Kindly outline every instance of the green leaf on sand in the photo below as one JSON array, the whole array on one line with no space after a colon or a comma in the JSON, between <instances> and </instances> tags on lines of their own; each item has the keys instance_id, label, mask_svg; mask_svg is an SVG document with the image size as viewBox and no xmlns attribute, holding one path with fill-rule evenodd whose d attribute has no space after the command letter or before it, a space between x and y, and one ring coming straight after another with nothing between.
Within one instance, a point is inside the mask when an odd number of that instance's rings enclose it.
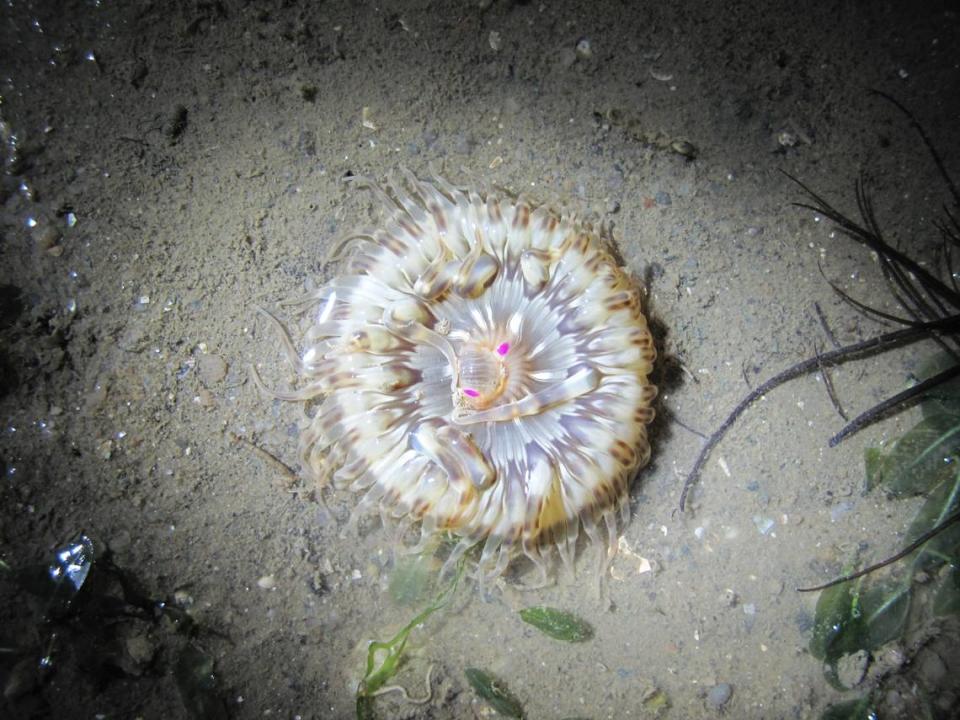
<instances>
[{"instance_id":1,"label":"green leaf on sand","mask_svg":"<svg viewBox=\"0 0 960 720\"><path fill-rule=\"evenodd\" d=\"M570 613L549 607L538 606L520 610L521 619L554 639L572 643L586 641L593 637L593 628L585 621Z\"/></svg>"},{"instance_id":2,"label":"green leaf on sand","mask_svg":"<svg viewBox=\"0 0 960 720\"><path fill-rule=\"evenodd\" d=\"M909 611L911 595L909 582L886 581L863 587L864 577L825 589L818 599L810 648L812 654L826 663L828 680L842 690L837 673L837 662L844 656L861 650L872 651L901 635Z\"/></svg>"},{"instance_id":3,"label":"green leaf on sand","mask_svg":"<svg viewBox=\"0 0 960 720\"><path fill-rule=\"evenodd\" d=\"M935 616L942 617L950 615L960 615L960 569L951 564L941 578L941 585L936 592L933 604L933 612Z\"/></svg>"},{"instance_id":4,"label":"green leaf on sand","mask_svg":"<svg viewBox=\"0 0 960 720\"><path fill-rule=\"evenodd\" d=\"M952 475L956 470L960 453L960 416L937 414L925 418L893 443L888 450L866 454L868 490L880 484L892 495L899 497L926 493Z\"/></svg>"},{"instance_id":5,"label":"green leaf on sand","mask_svg":"<svg viewBox=\"0 0 960 720\"><path fill-rule=\"evenodd\" d=\"M960 378L954 378L930 390L924 394L921 404L921 410L924 417L940 414L946 414L960 417ZM956 365L957 361L953 355L945 352L941 352L932 356L922 363L916 374L919 381L927 380Z\"/></svg>"},{"instance_id":6,"label":"green leaf on sand","mask_svg":"<svg viewBox=\"0 0 960 720\"><path fill-rule=\"evenodd\" d=\"M477 694L500 714L507 717L524 718L522 705L507 689L503 682L485 671L475 668L468 668L465 672L468 681Z\"/></svg>"},{"instance_id":7,"label":"green leaf on sand","mask_svg":"<svg viewBox=\"0 0 960 720\"><path fill-rule=\"evenodd\" d=\"M944 521L960 509L960 471L954 466L954 475L950 481L941 483L927 496L926 500L909 527L905 540L909 544ZM944 563L955 563L960 555L960 523L955 523L932 538L921 547L914 563L914 569L933 572Z\"/></svg>"}]
</instances>

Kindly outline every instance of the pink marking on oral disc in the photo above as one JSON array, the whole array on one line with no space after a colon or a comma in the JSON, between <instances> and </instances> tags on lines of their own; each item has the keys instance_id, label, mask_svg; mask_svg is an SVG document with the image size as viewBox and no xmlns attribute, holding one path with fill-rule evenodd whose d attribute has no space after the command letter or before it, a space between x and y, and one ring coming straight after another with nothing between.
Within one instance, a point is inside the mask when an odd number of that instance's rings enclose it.
<instances>
[{"instance_id":1,"label":"pink marking on oral disc","mask_svg":"<svg viewBox=\"0 0 960 720\"><path fill-rule=\"evenodd\" d=\"M464 388L463 393L467 396L473 398L479 397L479 392L471 388Z\"/></svg>"},{"instance_id":2,"label":"pink marking on oral disc","mask_svg":"<svg viewBox=\"0 0 960 720\"><path fill-rule=\"evenodd\" d=\"M501 356L506 356L510 350L510 343L505 342L497 347L497 353Z\"/></svg>"}]
</instances>

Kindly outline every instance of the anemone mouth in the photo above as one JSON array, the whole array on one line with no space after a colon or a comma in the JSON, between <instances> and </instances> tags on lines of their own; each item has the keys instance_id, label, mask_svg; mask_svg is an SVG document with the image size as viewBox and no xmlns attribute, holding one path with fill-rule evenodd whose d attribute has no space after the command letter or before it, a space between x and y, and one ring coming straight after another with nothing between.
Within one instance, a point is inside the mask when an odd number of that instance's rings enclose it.
<instances>
[{"instance_id":1,"label":"anemone mouth","mask_svg":"<svg viewBox=\"0 0 960 720\"><path fill-rule=\"evenodd\" d=\"M421 524L421 545L447 530L460 538L448 563L456 562L469 547L484 542L479 566L487 576L499 576L519 550L546 572L545 550L555 546L564 562L571 563L580 529L599 542L603 523L608 555L617 546L617 511L625 512L629 480L651 453L646 433L657 389L647 381L656 353L640 305L638 288L613 260L600 236L573 216L525 201L456 189L439 177L427 182L405 172L405 183L368 184L386 208L382 224L350 235L340 247L351 252L342 273L315 294L318 313L295 363L306 383L287 399L323 398L300 440L302 461L309 474L362 495L351 519L372 510Z\"/></svg>"},{"instance_id":2,"label":"anemone mouth","mask_svg":"<svg viewBox=\"0 0 960 720\"><path fill-rule=\"evenodd\" d=\"M491 407L503 394L510 382L512 361L508 363L507 357L511 347L511 343L504 341L495 344L468 339L460 350L456 369L458 394L454 396L454 401L474 410L482 410Z\"/></svg>"}]
</instances>

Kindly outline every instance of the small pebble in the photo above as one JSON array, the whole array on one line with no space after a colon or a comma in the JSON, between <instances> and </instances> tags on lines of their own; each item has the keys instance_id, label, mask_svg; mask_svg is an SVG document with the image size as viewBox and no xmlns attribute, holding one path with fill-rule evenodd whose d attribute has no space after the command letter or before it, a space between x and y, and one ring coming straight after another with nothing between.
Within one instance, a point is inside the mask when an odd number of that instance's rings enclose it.
<instances>
[{"instance_id":1,"label":"small pebble","mask_svg":"<svg viewBox=\"0 0 960 720\"><path fill-rule=\"evenodd\" d=\"M46 252L50 252L52 248L56 247L61 236L57 229L48 224L44 223L32 228L31 233L35 246L39 251Z\"/></svg>"},{"instance_id":2,"label":"small pebble","mask_svg":"<svg viewBox=\"0 0 960 720\"><path fill-rule=\"evenodd\" d=\"M156 653L157 648L146 635L135 635L126 639L125 644L126 651L132 661L136 664L140 666L146 665L151 661Z\"/></svg>"},{"instance_id":3,"label":"small pebble","mask_svg":"<svg viewBox=\"0 0 960 720\"><path fill-rule=\"evenodd\" d=\"M699 151L693 144L687 141L678 140L670 143L670 149L674 152L691 160L695 159L697 156Z\"/></svg>"},{"instance_id":4,"label":"small pebble","mask_svg":"<svg viewBox=\"0 0 960 720\"><path fill-rule=\"evenodd\" d=\"M735 607L739 602L739 597L736 592L731 589L726 589L720 597L720 603L728 607Z\"/></svg>"},{"instance_id":5,"label":"small pebble","mask_svg":"<svg viewBox=\"0 0 960 720\"><path fill-rule=\"evenodd\" d=\"M779 145L785 148L790 148L794 147L799 143L799 139L794 133L787 131L782 131L777 134L777 141Z\"/></svg>"},{"instance_id":6,"label":"small pebble","mask_svg":"<svg viewBox=\"0 0 960 720\"><path fill-rule=\"evenodd\" d=\"M764 535L768 535L775 526L775 522L772 518L768 518L758 515L754 515L752 519L760 534Z\"/></svg>"},{"instance_id":7,"label":"small pebble","mask_svg":"<svg viewBox=\"0 0 960 720\"><path fill-rule=\"evenodd\" d=\"M264 575L258 579L257 584L258 587L265 590L273 590L276 586L276 581L273 575Z\"/></svg>"},{"instance_id":8,"label":"small pebble","mask_svg":"<svg viewBox=\"0 0 960 720\"><path fill-rule=\"evenodd\" d=\"M584 37L579 40L578 41L575 47L576 56L580 59L586 60L592 57L592 45L589 38Z\"/></svg>"},{"instance_id":9,"label":"small pebble","mask_svg":"<svg viewBox=\"0 0 960 720\"><path fill-rule=\"evenodd\" d=\"M205 388L201 388L193 399L200 407L209 408L216 406L216 399L212 392Z\"/></svg>"},{"instance_id":10,"label":"small pebble","mask_svg":"<svg viewBox=\"0 0 960 720\"><path fill-rule=\"evenodd\" d=\"M731 685L727 683L719 683L710 689L707 695L707 702L711 709L719 711L723 708L730 699L732 695L733 689Z\"/></svg>"},{"instance_id":11,"label":"small pebble","mask_svg":"<svg viewBox=\"0 0 960 720\"><path fill-rule=\"evenodd\" d=\"M857 686L863 681L869 664L870 656L866 651L861 649L854 653L849 654L842 657L837 661L836 670L838 680L843 687L851 689Z\"/></svg>"},{"instance_id":12,"label":"small pebble","mask_svg":"<svg viewBox=\"0 0 960 720\"><path fill-rule=\"evenodd\" d=\"M854 506L852 502L844 501L833 506L830 511L831 522L836 522L842 518L845 515L853 510Z\"/></svg>"},{"instance_id":13,"label":"small pebble","mask_svg":"<svg viewBox=\"0 0 960 720\"><path fill-rule=\"evenodd\" d=\"M225 379L228 371L228 365L224 358L219 355L213 354L204 354L198 356L196 365L198 374L203 385L209 387L218 383Z\"/></svg>"},{"instance_id":14,"label":"small pebble","mask_svg":"<svg viewBox=\"0 0 960 720\"><path fill-rule=\"evenodd\" d=\"M108 460L112 457L113 447L113 442L109 438L98 443L97 448L97 455L104 460Z\"/></svg>"}]
</instances>

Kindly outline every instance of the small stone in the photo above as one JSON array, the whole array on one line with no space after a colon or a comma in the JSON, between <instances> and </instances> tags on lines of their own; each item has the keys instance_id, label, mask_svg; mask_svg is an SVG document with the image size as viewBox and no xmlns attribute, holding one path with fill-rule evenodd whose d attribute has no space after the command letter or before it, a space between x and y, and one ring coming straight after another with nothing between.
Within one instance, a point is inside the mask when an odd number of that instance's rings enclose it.
<instances>
[{"instance_id":1,"label":"small stone","mask_svg":"<svg viewBox=\"0 0 960 720\"><path fill-rule=\"evenodd\" d=\"M575 51L577 58L585 60L591 58L593 54L592 51L592 45L589 38L583 37L577 43L575 47Z\"/></svg>"},{"instance_id":2,"label":"small stone","mask_svg":"<svg viewBox=\"0 0 960 720\"><path fill-rule=\"evenodd\" d=\"M933 685L940 683L947 675L948 671L943 659L936 653L931 651L923 655L919 663L920 672L920 676Z\"/></svg>"},{"instance_id":3,"label":"small stone","mask_svg":"<svg viewBox=\"0 0 960 720\"><path fill-rule=\"evenodd\" d=\"M739 597L735 591L727 588L720 596L719 600L722 605L729 607L736 607L739 602Z\"/></svg>"},{"instance_id":4,"label":"small stone","mask_svg":"<svg viewBox=\"0 0 960 720\"><path fill-rule=\"evenodd\" d=\"M669 143L670 149L675 153L687 158L689 160L695 159L699 153L698 148L688 141L682 140L676 140Z\"/></svg>"},{"instance_id":5,"label":"small stone","mask_svg":"<svg viewBox=\"0 0 960 720\"><path fill-rule=\"evenodd\" d=\"M111 458L113 450L113 443L111 439L106 439L97 444L97 455L104 460L108 460Z\"/></svg>"},{"instance_id":6,"label":"small stone","mask_svg":"<svg viewBox=\"0 0 960 720\"><path fill-rule=\"evenodd\" d=\"M941 685L937 690L935 702L936 708L942 712L944 717L948 717L951 710L955 710L958 699L956 692L951 690L945 690Z\"/></svg>"},{"instance_id":7,"label":"small stone","mask_svg":"<svg viewBox=\"0 0 960 720\"><path fill-rule=\"evenodd\" d=\"M222 356L215 354L203 354L198 357L196 368L201 381L207 387L214 385L224 380L228 371L228 365Z\"/></svg>"},{"instance_id":8,"label":"small stone","mask_svg":"<svg viewBox=\"0 0 960 720\"><path fill-rule=\"evenodd\" d=\"M207 388L201 388L198 392L194 399L198 405L204 408L210 408L215 406L216 402L215 396Z\"/></svg>"},{"instance_id":9,"label":"small stone","mask_svg":"<svg viewBox=\"0 0 960 720\"><path fill-rule=\"evenodd\" d=\"M365 128L375 131L379 128L372 118L373 113L369 106L364 106L361 110L361 125Z\"/></svg>"},{"instance_id":10,"label":"small stone","mask_svg":"<svg viewBox=\"0 0 960 720\"><path fill-rule=\"evenodd\" d=\"M768 535L775 526L775 521L771 518L764 517L759 515L754 515L752 519L760 534L764 535Z\"/></svg>"},{"instance_id":11,"label":"small stone","mask_svg":"<svg viewBox=\"0 0 960 720\"><path fill-rule=\"evenodd\" d=\"M849 501L841 501L832 507L830 511L830 518L832 523L835 523L854 509L854 504Z\"/></svg>"},{"instance_id":12,"label":"small stone","mask_svg":"<svg viewBox=\"0 0 960 720\"><path fill-rule=\"evenodd\" d=\"M61 237L59 232L52 225L45 223L40 223L30 231L37 251L48 252L56 246Z\"/></svg>"},{"instance_id":13,"label":"small stone","mask_svg":"<svg viewBox=\"0 0 960 720\"><path fill-rule=\"evenodd\" d=\"M151 662L156 652L156 647L147 636L141 634L126 638L125 649L131 660L142 668Z\"/></svg>"},{"instance_id":14,"label":"small stone","mask_svg":"<svg viewBox=\"0 0 960 720\"><path fill-rule=\"evenodd\" d=\"M884 698L884 703L891 712L899 715L904 712L907 703L904 698L902 693L896 689L891 689L886 694Z\"/></svg>"},{"instance_id":15,"label":"small stone","mask_svg":"<svg viewBox=\"0 0 960 720\"><path fill-rule=\"evenodd\" d=\"M273 575L264 575L257 580L257 586L262 589L267 590L273 590L276 586L276 581Z\"/></svg>"},{"instance_id":16,"label":"small stone","mask_svg":"<svg viewBox=\"0 0 960 720\"><path fill-rule=\"evenodd\" d=\"M791 148L796 146L799 141L797 135L791 132L785 130L779 132L776 137L778 144L785 148Z\"/></svg>"},{"instance_id":17,"label":"small stone","mask_svg":"<svg viewBox=\"0 0 960 720\"><path fill-rule=\"evenodd\" d=\"M845 655L838 660L837 665L837 676L840 684L847 688L851 689L860 684L865 676L870 657L868 652L862 649L854 653Z\"/></svg>"},{"instance_id":18,"label":"small stone","mask_svg":"<svg viewBox=\"0 0 960 720\"><path fill-rule=\"evenodd\" d=\"M661 689L654 687L649 690L644 696L642 700L643 706L648 713L659 715L662 712L666 711L670 706L670 701L668 695Z\"/></svg>"},{"instance_id":19,"label":"small stone","mask_svg":"<svg viewBox=\"0 0 960 720\"><path fill-rule=\"evenodd\" d=\"M718 711L723 709L732 696L733 688L729 683L719 683L711 688L707 695L707 703L711 709Z\"/></svg>"}]
</instances>

